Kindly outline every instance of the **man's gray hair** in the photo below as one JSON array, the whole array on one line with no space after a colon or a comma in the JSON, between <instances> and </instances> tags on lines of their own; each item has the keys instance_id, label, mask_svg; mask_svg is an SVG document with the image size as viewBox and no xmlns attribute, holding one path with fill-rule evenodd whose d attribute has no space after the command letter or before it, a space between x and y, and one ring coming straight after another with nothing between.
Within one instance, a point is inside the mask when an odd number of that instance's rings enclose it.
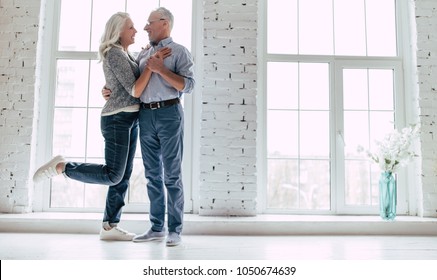
<instances>
[{"instance_id":1,"label":"man's gray hair","mask_svg":"<svg viewBox=\"0 0 437 280\"><path fill-rule=\"evenodd\" d=\"M160 7L155 10L155 12L157 12L161 14L161 18L163 18L169 21L170 26L170 30L172 30L174 23L174 17L172 13L167 9L163 7Z\"/></svg>"}]
</instances>

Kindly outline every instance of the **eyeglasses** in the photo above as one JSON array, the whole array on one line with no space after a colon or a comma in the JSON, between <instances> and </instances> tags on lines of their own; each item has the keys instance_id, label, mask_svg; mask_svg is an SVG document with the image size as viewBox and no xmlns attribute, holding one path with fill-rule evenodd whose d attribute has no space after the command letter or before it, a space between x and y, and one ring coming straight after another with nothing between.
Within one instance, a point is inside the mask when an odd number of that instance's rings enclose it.
<instances>
[{"instance_id":1,"label":"eyeglasses","mask_svg":"<svg viewBox=\"0 0 437 280\"><path fill-rule=\"evenodd\" d=\"M149 21L146 22L146 26L149 26L153 23L158 21L167 20L163 18L160 18L160 19Z\"/></svg>"}]
</instances>

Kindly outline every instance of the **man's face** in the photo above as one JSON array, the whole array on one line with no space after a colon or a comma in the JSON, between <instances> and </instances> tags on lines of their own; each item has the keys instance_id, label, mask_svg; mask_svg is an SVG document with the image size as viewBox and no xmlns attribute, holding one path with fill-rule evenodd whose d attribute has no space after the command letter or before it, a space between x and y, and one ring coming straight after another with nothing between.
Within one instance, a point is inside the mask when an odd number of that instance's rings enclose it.
<instances>
[{"instance_id":1,"label":"man's face","mask_svg":"<svg viewBox=\"0 0 437 280\"><path fill-rule=\"evenodd\" d=\"M149 17L146 25L143 29L148 33L149 41L152 43L157 43L164 38L165 24L168 24L167 20L163 19L161 15L162 14L160 14L156 12L152 12Z\"/></svg>"}]
</instances>

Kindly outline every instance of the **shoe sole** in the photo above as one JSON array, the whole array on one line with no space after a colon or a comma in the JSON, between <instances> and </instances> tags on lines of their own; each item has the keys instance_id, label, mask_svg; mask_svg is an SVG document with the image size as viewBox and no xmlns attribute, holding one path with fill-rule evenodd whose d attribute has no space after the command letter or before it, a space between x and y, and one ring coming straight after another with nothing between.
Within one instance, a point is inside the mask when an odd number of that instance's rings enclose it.
<instances>
[{"instance_id":1,"label":"shoe sole","mask_svg":"<svg viewBox=\"0 0 437 280\"><path fill-rule=\"evenodd\" d=\"M100 240L107 241L132 241L132 238L128 239L111 238L109 237L100 237Z\"/></svg>"},{"instance_id":2,"label":"shoe sole","mask_svg":"<svg viewBox=\"0 0 437 280\"><path fill-rule=\"evenodd\" d=\"M165 239L165 237L152 237L154 238L142 239L135 239L137 240L133 239L132 241L138 243L142 242L157 241L161 241Z\"/></svg>"}]
</instances>

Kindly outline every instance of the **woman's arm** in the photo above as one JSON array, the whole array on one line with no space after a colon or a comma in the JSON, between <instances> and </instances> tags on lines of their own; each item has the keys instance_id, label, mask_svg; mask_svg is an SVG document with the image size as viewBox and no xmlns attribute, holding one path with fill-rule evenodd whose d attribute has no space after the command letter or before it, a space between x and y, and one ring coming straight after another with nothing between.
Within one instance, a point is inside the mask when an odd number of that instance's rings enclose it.
<instances>
[{"instance_id":1,"label":"woman's arm","mask_svg":"<svg viewBox=\"0 0 437 280\"><path fill-rule=\"evenodd\" d=\"M147 85L153 72L146 65L146 67L143 71L140 76L136 81L134 86L133 95L134 97L139 98ZM165 58L171 55L171 49L167 47L164 47L156 52L152 57L163 61Z\"/></svg>"},{"instance_id":2,"label":"woman's arm","mask_svg":"<svg viewBox=\"0 0 437 280\"><path fill-rule=\"evenodd\" d=\"M183 90L185 86L185 82L184 77L181 76L171 71L167 68L165 66L162 59L153 56L148 59L147 65L149 70L160 75L166 81L178 91L182 91Z\"/></svg>"}]
</instances>

